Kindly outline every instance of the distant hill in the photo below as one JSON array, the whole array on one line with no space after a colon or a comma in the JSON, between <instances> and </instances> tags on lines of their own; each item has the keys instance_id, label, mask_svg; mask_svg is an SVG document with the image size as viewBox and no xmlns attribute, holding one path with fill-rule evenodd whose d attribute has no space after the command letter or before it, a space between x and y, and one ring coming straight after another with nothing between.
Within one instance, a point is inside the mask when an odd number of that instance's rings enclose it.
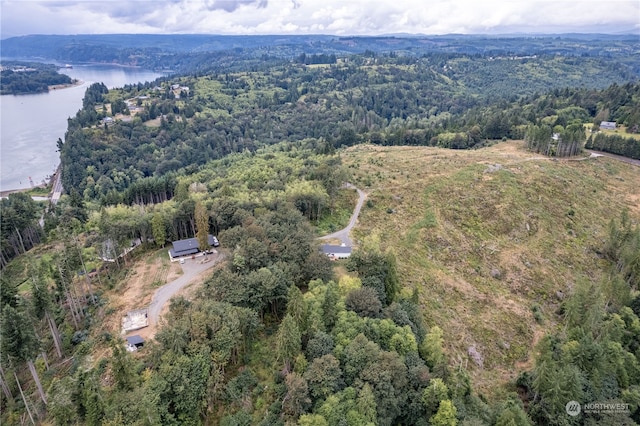
<instances>
[{"instance_id":1,"label":"distant hill","mask_svg":"<svg viewBox=\"0 0 640 426\"><path fill-rule=\"evenodd\" d=\"M243 36L209 35L170 35L112 34L108 35L34 35L15 37L0 41L2 56L8 58L36 58L70 62L104 62L143 66L150 68L184 68L185 58L213 52L231 51L247 56L260 57L265 55L283 58L292 58L302 53L311 54L325 53L344 54L371 52L394 52L405 55L421 55L436 52L491 56L500 55L525 55L542 54L601 57L615 60L630 65L636 74L640 74L640 48L635 35L609 35L577 34L546 36L494 36L452 35L434 36L412 35L357 37L340 37L325 35L265 35Z\"/></svg>"}]
</instances>

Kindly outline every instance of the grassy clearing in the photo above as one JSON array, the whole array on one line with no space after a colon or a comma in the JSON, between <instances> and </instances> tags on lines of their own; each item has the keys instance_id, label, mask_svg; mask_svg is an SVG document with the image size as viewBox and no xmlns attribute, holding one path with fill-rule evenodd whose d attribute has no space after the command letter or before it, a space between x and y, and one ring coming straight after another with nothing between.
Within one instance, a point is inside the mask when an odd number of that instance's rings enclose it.
<instances>
[{"instance_id":1,"label":"grassy clearing","mask_svg":"<svg viewBox=\"0 0 640 426\"><path fill-rule=\"evenodd\" d=\"M601 262L596 253L604 241L608 222L627 207L635 221L640 218L637 190L640 185L640 168L605 158L580 161L563 161L544 159L523 149L523 143L513 141L474 151L457 151L423 147L390 147L356 146L341 153L343 161L353 172L356 184L369 193L369 203L363 207L355 234L356 238L376 232L396 251L401 279L406 288L419 288L427 325L440 325L445 331L445 341L451 363L471 364L467 355L468 347L474 345L484 358L484 369L472 368L475 385L488 392L499 377L502 381L515 377L519 369L529 365L533 345L541 333L557 326L559 319L556 314L562 299L578 280L600 280L602 274L597 265Z\"/></svg>"}]
</instances>

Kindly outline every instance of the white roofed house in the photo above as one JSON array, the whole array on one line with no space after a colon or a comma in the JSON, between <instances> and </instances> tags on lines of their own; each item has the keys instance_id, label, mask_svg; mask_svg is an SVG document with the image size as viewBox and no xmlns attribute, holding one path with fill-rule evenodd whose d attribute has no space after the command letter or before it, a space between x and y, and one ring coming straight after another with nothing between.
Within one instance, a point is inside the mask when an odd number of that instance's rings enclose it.
<instances>
[{"instance_id":1,"label":"white roofed house","mask_svg":"<svg viewBox=\"0 0 640 426\"><path fill-rule=\"evenodd\" d=\"M330 258L335 260L336 259L344 259L349 258L352 252L352 248L344 244L340 245L335 245L325 244L321 246L321 251Z\"/></svg>"},{"instance_id":2,"label":"white roofed house","mask_svg":"<svg viewBox=\"0 0 640 426\"><path fill-rule=\"evenodd\" d=\"M616 128L617 123L616 122L602 121L599 126L601 130L615 130Z\"/></svg>"}]
</instances>

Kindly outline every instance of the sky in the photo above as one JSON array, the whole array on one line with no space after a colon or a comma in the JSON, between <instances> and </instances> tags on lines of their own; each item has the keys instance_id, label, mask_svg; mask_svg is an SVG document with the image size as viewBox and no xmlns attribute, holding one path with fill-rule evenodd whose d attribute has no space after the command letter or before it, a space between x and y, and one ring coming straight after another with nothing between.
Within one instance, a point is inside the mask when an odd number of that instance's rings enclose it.
<instances>
[{"instance_id":1,"label":"sky","mask_svg":"<svg viewBox=\"0 0 640 426\"><path fill-rule=\"evenodd\" d=\"M348 0L83 0L69 1L47 0L0 0L0 34L2 38L31 34L93 34L124 33L171 34L175 33L228 34L293 34L376 35L406 33L431 35L450 34L566 33L571 32L600 33L627 33L640 34L640 0L634 0Z\"/></svg>"}]
</instances>

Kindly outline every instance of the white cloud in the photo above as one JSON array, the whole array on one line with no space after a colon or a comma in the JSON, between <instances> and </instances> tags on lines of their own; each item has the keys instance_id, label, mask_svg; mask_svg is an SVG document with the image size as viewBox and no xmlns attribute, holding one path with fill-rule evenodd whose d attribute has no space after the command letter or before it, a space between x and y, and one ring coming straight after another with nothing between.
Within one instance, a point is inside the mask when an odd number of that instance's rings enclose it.
<instances>
[{"instance_id":1,"label":"white cloud","mask_svg":"<svg viewBox=\"0 0 640 426\"><path fill-rule=\"evenodd\" d=\"M640 31L640 2L624 0L607 1L605 9L601 0L523 0L519 1L433 0L241 0L102 0L48 1L0 0L2 36L29 34L156 33L271 34L307 34L368 35L398 33L444 34L451 33L562 32L599 32Z\"/></svg>"}]
</instances>

